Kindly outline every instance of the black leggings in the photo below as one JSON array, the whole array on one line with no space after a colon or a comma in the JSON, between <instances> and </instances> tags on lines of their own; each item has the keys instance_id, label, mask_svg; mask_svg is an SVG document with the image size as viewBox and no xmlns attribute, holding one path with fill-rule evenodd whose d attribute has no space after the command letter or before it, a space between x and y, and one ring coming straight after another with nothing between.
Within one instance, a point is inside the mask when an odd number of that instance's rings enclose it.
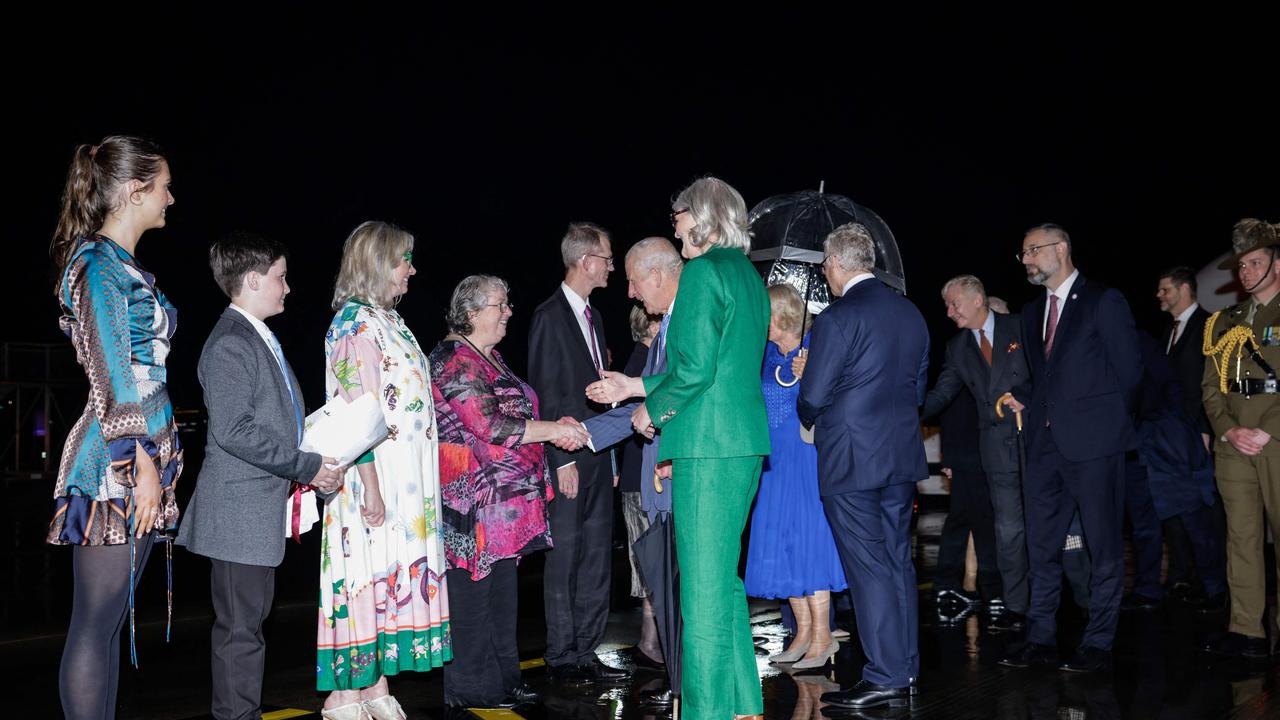
<instances>
[{"instance_id":1,"label":"black leggings","mask_svg":"<svg viewBox=\"0 0 1280 720\"><path fill-rule=\"evenodd\" d=\"M66 720L114 720L121 651L120 637L129 609L130 545L74 546L73 551L74 587L72 616L59 672L60 697ZM135 585L144 568L153 543L153 536L149 534L136 542Z\"/></svg>"}]
</instances>

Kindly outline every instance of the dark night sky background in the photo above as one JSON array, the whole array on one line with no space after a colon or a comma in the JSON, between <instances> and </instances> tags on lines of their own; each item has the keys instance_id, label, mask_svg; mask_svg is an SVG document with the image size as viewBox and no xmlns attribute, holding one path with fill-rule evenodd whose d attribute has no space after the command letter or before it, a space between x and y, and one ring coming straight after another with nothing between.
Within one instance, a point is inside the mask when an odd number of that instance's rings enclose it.
<instances>
[{"instance_id":1,"label":"dark night sky background","mask_svg":"<svg viewBox=\"0 0 1280 720\"><path fill-rule=\"evenodd\" d=\"M427 349L442 335L444 306L455 282L473 272L492 272L512 281L517 315L501 350L522 369L528 314L559 282L558 242L568 220L590 219L613 232L616 256L646 234L669 234L669 199L695 177L713 173L737 187L749 203L819 184L874 210L895 230L911 296L930 323L936 349L953 331L937 292L943 280L971 271L1017 308L1033 294L1013 256L1028 225L1054 220L1071 230L1081 271L1125 291L1142 327L1161 320L1153 298L1156 271L1173 264L1202 265L1228 248L1231 223L1245 215L1280 221L1280 144L1276 108L1280 46L1273 17L974 17L967 11L917 11L908 24L811 12L795 18L743 13L736 29L671 6L644 17L613 8L570 24L537 13L513 18L495 6L469 19L431 15L358 19L329 16L315 4L280 22L203 4L197 14L124 33L99 25L50 21L9 28L15 42L5 49L8 140L19 167L9 186L11 308L2 339L59 342L47 248L74 145L115 133L146 134L167 149L176 184L167 228L144 235L139 255L180 311L169 380L177 406L200 404L194 369L203 340L225 303L203 259L209 241L232 228L254 229L291 247L289 310L272 321L314 407L321 399L322 338L342 240L363 219L389 219L416 234L418 273L399 309ZM592 298L606 313L611 351L620 364L628 354L626 283L620 265L609 287Z\"/></svg>"}]
</instances>

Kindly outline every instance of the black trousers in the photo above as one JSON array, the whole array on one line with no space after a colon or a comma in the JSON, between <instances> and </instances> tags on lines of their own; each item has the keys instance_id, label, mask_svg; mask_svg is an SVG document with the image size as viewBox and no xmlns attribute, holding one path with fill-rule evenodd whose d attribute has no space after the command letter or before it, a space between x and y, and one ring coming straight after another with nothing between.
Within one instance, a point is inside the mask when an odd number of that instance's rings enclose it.
<instances>
[{"instance_id":1,"label":"black trousers","mask_svg":"<svg viewBox=\"0 0 1280 720\"><path fill-rule=\"evenodd\" d=\"M554 548L546 554L544 574L544 599L547 630L547 646L544 657L548 666L559 667L583 664L595 658L595 649L603 640L608 618L609 606L613 510L613 488L606 463L603 472L595 472L592 478L580 469L579 493L573 500L559 495L549 504L550 528Z\"/></svg>"},{"instance_id":2,"label":"black trousers","mask_svg":"<svg viewBox=\"0 0 1280 720\"><path fill-rule=\"evenodd\" d=\"M261 716L261 698L266 649L262 626L270 611L273 602L275 568L212 559L211 590L215 618L211 633L212 699L212 716L217 720L253 720Z\"/></svg>"},{"instance_id":3,"label":"black trousers","mask_svg":"<svg viewBox=\"0 0 1280 720\"><path fill-rule=\"evenodd\" d=\"M1205 594L1211 597L1226 590L1225 573L1225 516L1221 499L1213 506L1204 506L1193 511L1169 518L1164 523L1165 538L1170 550L1168 578L1170 584L1181 581L1190 583L1198 576Z\"/></svg>"},{"instance_id":4,"label":"black trousers","mask_svg":"<svg viewBox=\"0 0 1280 720\"><path fill-rule=\"evenodd\" d=\"M1063 544L1074 515L1078 511L1090 563L1089 621L1080 644L1107 650L1111 650L1117 626L1124 575L1122 528L1124 509L1124 455L1119 454L1078 462L1069 461L1062 456L1047 428L1038 435L1029 455L1024 487L1031 588L1028 640L1050 646L1056 643L1056 616L1059 604L1063 569Z\"/></svg>"},{"instance_id":5,"label":"black trousers","mask_svg":"<svg viewBox=\"0 0 1280 720\"><path fill-rule=\"evenodd\" d=\"M969 533L973 535L978 564L978 588L982 597L989 600L1002 595L1002 585L997 558L994 513L986 477L980 470L952 468L950 505L940 539L939 553L934 588L958 590L962 587Z\"/></svg>"},{"instance_id":6,"label":"black trousers","mask_svg":"<svg viewBox=\"0 0 1280 720\"><path fill-rule=\"evenodd\" d=\"M446 705L462 707L493 707L521 682L516 631L516 620L518 607L516 559L505 559L494 564L489 575L477 581L471 580L469 571L453 569L446 572L450 609L450 627L452 636L453 660L444 666L444 688Z\"/></svg>"}]
</instances>

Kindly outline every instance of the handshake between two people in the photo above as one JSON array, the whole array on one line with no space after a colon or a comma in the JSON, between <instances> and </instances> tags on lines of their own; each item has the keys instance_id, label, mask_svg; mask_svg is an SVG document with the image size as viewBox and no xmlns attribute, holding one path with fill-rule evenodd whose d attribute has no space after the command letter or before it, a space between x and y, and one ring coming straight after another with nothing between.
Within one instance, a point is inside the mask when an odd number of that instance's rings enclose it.
<instances>
[{"instance_id":1,"label":"handshake between two people","mask_svg":"<svg viewBox=\"0 0 1280 720\"><path fill-rule=\"evenodd\" d=\"M568 452L576 451L587 445L591 437L585 426L578 420L569 416L565 416L556 421L550 437L548 439L555 447Z\"/></svg>"}]
</instances>

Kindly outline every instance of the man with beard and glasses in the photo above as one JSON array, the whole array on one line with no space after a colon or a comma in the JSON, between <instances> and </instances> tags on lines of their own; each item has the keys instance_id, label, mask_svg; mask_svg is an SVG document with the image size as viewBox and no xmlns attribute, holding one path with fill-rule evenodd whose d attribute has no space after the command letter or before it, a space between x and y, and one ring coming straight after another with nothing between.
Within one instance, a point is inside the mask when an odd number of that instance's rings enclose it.
<instances>
[{"instance_id":1,"label":"man with beard and glasses","mask_svg":"<svg viewBox=\"0 0 1280 720\"><path fill-rule=\"evenodd\" d=\"M1070 237L1062 226L1045 223L1026 232L1019 257L1032 284L1044 286L1046 293L1026 306L1022 314L1022 335L1031 372L1031 380L1014 387L1006 405L1024 413L1027 456L1024 490L1031 591L1027 645L1000 663L1013 667L1054 667L1071 672L1109 671L1124 581L1122 526L1125 452L1136 449L1132 411L1142 371L1135 323L1126 301L1119 292L1087 279L1073 266ZM1058 663L1056 615L1061 591L1063 540L1077 510L1092 563L1089 619L1079 647L1066 662Z\"/></svg>"}]
</instances>

